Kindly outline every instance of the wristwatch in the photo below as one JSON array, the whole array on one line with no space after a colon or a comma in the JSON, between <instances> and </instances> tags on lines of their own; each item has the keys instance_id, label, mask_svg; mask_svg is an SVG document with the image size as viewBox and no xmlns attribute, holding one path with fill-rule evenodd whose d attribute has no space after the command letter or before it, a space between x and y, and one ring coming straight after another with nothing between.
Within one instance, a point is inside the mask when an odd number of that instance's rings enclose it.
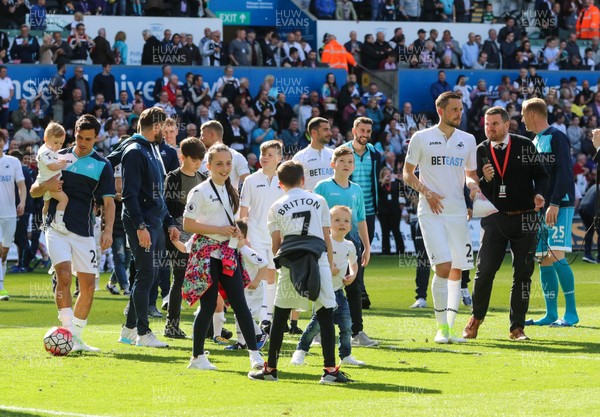
<instances>
[{"instance_id":1,"label":"wristwatch","mask_svg":"<svg viewBox=\"0 0 600 417\"><path fill-rule=\"evenodd\" d=\"M146 226L147 227L145 223L142 223L138 225L137 228L138 231L142 230L146 230Z\"/></svg>"}]
</instances>

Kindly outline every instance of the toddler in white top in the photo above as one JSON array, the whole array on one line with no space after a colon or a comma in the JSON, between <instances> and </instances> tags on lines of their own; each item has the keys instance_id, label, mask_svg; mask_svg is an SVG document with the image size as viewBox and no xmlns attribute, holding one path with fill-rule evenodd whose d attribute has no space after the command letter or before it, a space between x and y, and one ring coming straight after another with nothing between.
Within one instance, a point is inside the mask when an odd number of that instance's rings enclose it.
<instances>
[{"instance_id":1,"label":"toddler in white top","mask_svg":"<svg viewBox=\"0 0 600 417\"><path fill-rule=\"evenodd\" d=\"M42 183L58 175L60 178L61 172L67 165L67 157L57 152L62 148L65 138L65 131L62 126L54 122L50 122L47 127L44 133L44 143L39 149L36 157L39 173L38 172L37 182ZM64 214L68 201L68 196L62 191L49 191L44 194L44 202L43 211L44 217L47 213L50 199L54 199L58 201L55 217L50 226L61 233L67 230L64 224Z\"/></svg>"}]
</instances>

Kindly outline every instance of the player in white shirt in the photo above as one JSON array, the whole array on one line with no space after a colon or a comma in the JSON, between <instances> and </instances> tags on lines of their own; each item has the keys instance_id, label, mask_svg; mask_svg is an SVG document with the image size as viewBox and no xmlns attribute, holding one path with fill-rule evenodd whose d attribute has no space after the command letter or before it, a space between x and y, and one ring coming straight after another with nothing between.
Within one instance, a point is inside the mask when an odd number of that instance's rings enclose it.
<instances>
[{"instance_id":1,"label":"player in white shirt","mask_svg":"<svg viewBox=\"0 0 600 417\"><path fill-rule=\"evenodd\" d=\"M258 253L268 261L267 280L262 317L263 326L268 327L272 321L273 309L276 288L275 277L275 266L273 261L272 242L267 227L267 219L269 210L275 202L285 194L279 184L276 170L282 159L282 145L276 141L267 141L260 145L260 163L263 168L246 178L242 187L240 206L240 218L247 218L248 230L248 239Z\"/></svg>"},{"instance_id":2,"label":"player in white shirt","mask_svg":"<svg viewBox=\"0 0 600 417\"><path fill-rule=\"evenodd\" d=\"M333 256L329 232L330 218L328 204L322 196L302 190L304 167L297 161L287 161L280 166L277 171L280 184L287 194L271 207L268 217L268 229L272 236L273 252L278 254L276 260L281 266L278 279L273 320L271 329L268 361L262 370L248 373L249 378L254 380L277 381L277 362L283 340L284 326L291 309L307 309L310 296L314 301L314 307L321 330L321 342L325 369L320 383L339 383L348 382L347 376L335 366L335 333L333 317L333 310L337 305L333 289L332 278ZM292 280L298 280L307 288L300 294ZM320 282L318 294L311 283L318 273Z\"/></svg>"},{"instance_id":3,"label":"player in white shirt","mask_svg":"<svg viewBox=\"0 0 600 417\"><path fill-rule=\"evenodd\" d=\"M233 219L239 204L239 196L236 189L232 186L229 176L232 169L232 160L231 151L225 144L217 144L208 149L208 168L210 172L210 179L199 184L189 192L183 218L183 227L186 232L196 235L191 251L189 261L193 266L194 274L186 274L184 285L184 298L190 303L194 303L199 297L201 308L194 321L193 334L193 353L188 369L212 370L216 369L204 354L204 343L216 307L219 285L223 288L234 311L247 344L252 368L262 367L264 361L258 352L252 317L244 296L243 268L240 264L236 240L243 238ZM205 252L211 258L206 262Z\"/></svg>"},{"instance_id":4,"label":"player in white shirt","mask_svg":"<svg viewBox=\"0 0 600 417\"><path fill-rule=\"evenodd\" d=\"M312 119L308 124L307 129L311 138L310 144L305 148L294 155L292 160L299 161L304 166L304 189L312 192L319 181L333 177L333 169L331 166L331 162L333 155L333 150L324 146L329 143L331 136L331 129L328 120L324 118L318 117Z\"/></svg>"},{"instance_id":5,"label":"player in white shirt","mask_svg":"<svg viewBox=\"0 0 600 417\"><path fill-rule=\"evenodd\" d=\"M232 163L232 170L230 175L231 183L238 191L240 186L250 173L250 172L246 158L241 154L235 150L230 148L233 160ZM223 137L223 128L220 122L214 120L203 123L200 129L201 133L201 137L200 138L208 151L213 145L218 143L222 143ZM207 153L199 170L199 171L207 177L210 175L210 171L207 167L208 159L208 152Z\"/></svg>"},{"instance_id":6,"label":"player in white shirt","mask_svg":"<svg viewBox=\"0 0 600 417\"><path fill-rule=\"evenodd\" d=\"M438 331L434 339L435 343L461 343L466 341L453 328L461 297L461 271L473 268L472 250L470 241L464 192L465 182L470 191L472 200L479 189L476 168L476 142L473 136L457 129L460 124L463 104L460 96L452 92L445 92L436 99L436 109L441 121L435 126L415 133L411 139L404 167L404 181L419 193L418 216L425 246L435 273L432 282L432 291L435 313L438 324ZM419 166L419 178L415 174L415 168Z\"/></svg>"},{"instance_id":7,"label":"player in white shirt","mask_svg":"<svg viewBox=\"0 0 600 417\"><path fill-rule=\"evenodd\" d=\"M9 249L13 242L16 229L17 217L23 215L24 211L27 192L22 167L20 162L17 158L4 154L3 150L6 143L6 138L3 130L0 130L0 230L1 234L0 249L1 262L0 263L0 301L8 301L10 298L8 292L4 287L4 278L7 266L7 257ZM18 206L16 205L15 184L18 186L19 200Z\"/></svg>"}]
</instances>

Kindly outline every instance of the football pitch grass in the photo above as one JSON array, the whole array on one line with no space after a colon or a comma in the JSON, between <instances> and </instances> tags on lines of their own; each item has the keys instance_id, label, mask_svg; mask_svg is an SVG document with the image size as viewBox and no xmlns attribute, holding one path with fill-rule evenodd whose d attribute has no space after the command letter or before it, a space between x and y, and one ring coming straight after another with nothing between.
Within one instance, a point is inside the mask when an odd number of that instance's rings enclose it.
<instances>
[{"instance_id":1,"label":"football pitch grass","mask_svg":"<svg viewBox=\"0 0 600 417\"><path fill-rule=\"evenodd\" d=\"M365 315L365 331L380 342L380 348L353 348L355 358L368 362L368 367L342 367L356 382L342 386L325 386L317 384L323 369L320 347L314 345L302 368L288 364L299 337L286 335L279 366L279 382L275 383L248 380L249 362L246 351L226 351L209 340L205 345L218 371L186 370L191 352L191 340L169 340L169 349L138 348L117 343L127 298L110 294L105 290L98 291L85 334L86 343L103 349L101 353L74 354L66 357L52 357L43 349L42 338L48 328L59 324L48 275L42 272L7 275L5 283L12 300L0 303L0 416L326 416L594 416L600 408L600 265L583 264L579 259L573 265L580 322L575 328L530 327L525 330L532 341L515 343L507 339L511 265L508 255L495 281L490 311L480 330L478 339L463 345L437 345L433 343L436 327L432 308L415 310L407 308L414 300L414 268L400 267L411 263L411 259L375 256L367 270L367 284L373 306ZM545 310L537 266L534 273L529 317L540 317ZM190 336L194 308L183 307L182 327ZM461 305L456 327L463 328L469 317L469 310ZM151 328L163 340L164 319L152 319ZM228 311L226 327L234 331L233 315ZM300 327L307 325L308 313L302 313ZM559 297L559 313L565 309L562 293ZM103 274L102 289L109 275Z\"/></svg>"}]
</instances>

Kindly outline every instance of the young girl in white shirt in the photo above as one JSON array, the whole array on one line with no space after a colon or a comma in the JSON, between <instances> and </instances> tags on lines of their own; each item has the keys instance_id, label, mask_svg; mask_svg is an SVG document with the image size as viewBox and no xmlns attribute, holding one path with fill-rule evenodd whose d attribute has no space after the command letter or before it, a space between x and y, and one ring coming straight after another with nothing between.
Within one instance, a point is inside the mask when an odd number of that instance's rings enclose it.
<instances>
[{"instance_id":1,"label":"young girl in white shirt","mask_svg":"<svg viewBox=\"0 0 600 417\"><path fill-rule=\"evenodd\" d=\"M217 368L210 363L204 351L204 343L215 309L220 285L226 294L226 298L236 314L237 321L246 341L249 352L251 367L259 369L263 366L264 361L257 349L256 338L253 322L244 294L244 286L250 282L247 272L243 268L239 252L236 248L238 239L244 239L234 220L234 215L239 207L239 196L237 190L231 184L230 175L232 168L232 154L226 145L219 143L212 146L208 151L208 167L210 179L193 188L188 195L184 216L183 225L184 230L194 235L189 262L183 286L184 299L191 305L199 299L201 308L194 321L193 334L193 354L188 369L213 370Z\"/></svg>"}]
</instances>

